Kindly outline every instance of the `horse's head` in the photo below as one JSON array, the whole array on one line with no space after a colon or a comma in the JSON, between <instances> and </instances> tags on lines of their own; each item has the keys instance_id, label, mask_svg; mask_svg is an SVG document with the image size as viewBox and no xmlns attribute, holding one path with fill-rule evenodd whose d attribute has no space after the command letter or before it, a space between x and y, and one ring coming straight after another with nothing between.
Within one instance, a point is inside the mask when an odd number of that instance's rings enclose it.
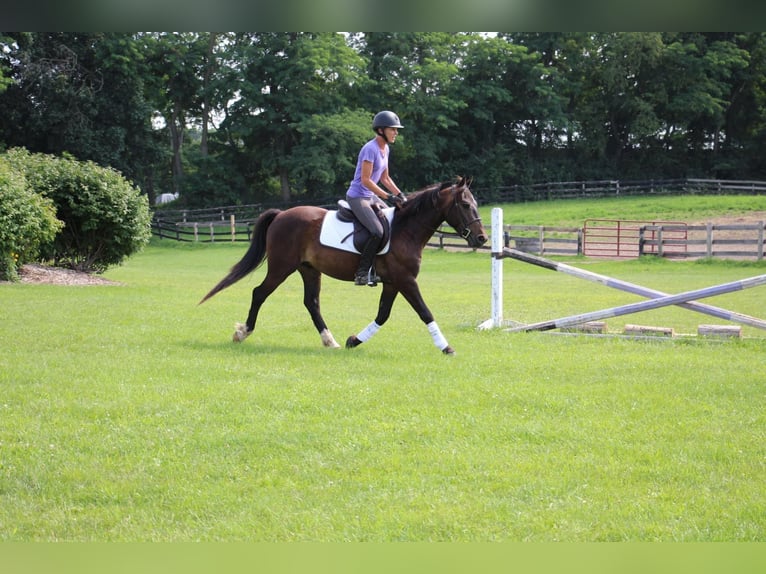
<instances>
[{"instance_id":1,"label":"horse's head","mask_svg":"<svg viewBox=\"0 0 766 574\"><path fill-rule=\"evenodd\" d=\"M449 203L445 218L446 222L454 228L460 236L464 238L471 247L475 248L480 247L489 239L478 212L478 205L470 189L470 180L461 176L449 189L448 199Z\"/></svg>"}]
</instances>

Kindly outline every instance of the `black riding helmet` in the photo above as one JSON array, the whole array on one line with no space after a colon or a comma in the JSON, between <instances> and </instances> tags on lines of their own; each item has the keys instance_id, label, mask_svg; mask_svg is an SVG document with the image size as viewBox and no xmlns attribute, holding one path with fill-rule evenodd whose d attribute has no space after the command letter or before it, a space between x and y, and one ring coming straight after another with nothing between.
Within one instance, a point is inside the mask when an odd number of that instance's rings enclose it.
<instances>
[{"instance_id":1,"label":"black riding helmet","mask_svg":"<svg viewBox=\"0 0 766 574\"><path fill-rule=\"evenodd\" d=\"M372 127L375 132L378 133L378 129L388 127L403 128L398 117L394 112L388 111L381 111L374 116Z\"/></svg>"}]
</instances>

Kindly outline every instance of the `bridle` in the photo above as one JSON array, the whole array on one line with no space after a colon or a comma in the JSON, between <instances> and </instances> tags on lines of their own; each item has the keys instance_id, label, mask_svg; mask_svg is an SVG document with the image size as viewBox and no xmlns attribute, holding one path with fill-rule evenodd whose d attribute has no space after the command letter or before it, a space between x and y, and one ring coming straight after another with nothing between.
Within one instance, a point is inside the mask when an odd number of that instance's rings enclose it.
<instances>
[{"instance_id":1,"label":"bridle","mask_svg":"<svg viewBox=\"0 0 766 574\"><path fill-rule=\"evenodd\" d=\"M467 241L471 237L472 233L470 226L479 221L480 221L480 217L476 217L471 219L465 216L464 210L458 206L458 200L456 192L453 197L453 201L447 212L447 219L454 208L458 213L458 218L460 222L457 228L458 234ZM451 189L451 194L455 188L454 184Z\"/></svg>"}]
</instances>

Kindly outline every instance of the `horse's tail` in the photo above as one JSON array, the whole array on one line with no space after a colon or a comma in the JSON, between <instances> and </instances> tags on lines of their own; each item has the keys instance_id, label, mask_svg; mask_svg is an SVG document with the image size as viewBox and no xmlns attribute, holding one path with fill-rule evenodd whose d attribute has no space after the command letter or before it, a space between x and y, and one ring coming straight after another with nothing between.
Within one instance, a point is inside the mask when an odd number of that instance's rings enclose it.
<instances>
[{"instance_id":1,"label":"horse's tail","mask_svg":"<svg viewBox=\"0 0 766 574\"><path fill-rule=\"evenodd\" d=\"M269 209L260 215L255 224L253 231L253 235L250 247L241 260L232 267L229 272L199 303L200 305L219 292L243 278L253 271L263 263L266 255L266 236L268 228L274 219L281 211L277 209Z\"/></svg>"}]
</instances>

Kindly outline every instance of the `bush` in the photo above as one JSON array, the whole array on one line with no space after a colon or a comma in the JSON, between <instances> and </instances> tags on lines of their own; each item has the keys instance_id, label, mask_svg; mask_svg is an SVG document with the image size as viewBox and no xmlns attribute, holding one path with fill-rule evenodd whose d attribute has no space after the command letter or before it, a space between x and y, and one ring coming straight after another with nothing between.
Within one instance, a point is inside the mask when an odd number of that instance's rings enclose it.
<instances>
[{"instance_id":1,"label":"bush","mask_svg":"<svg viewBox=\"0 0 766 574\"><path fill-rule=\"evenodd\" d=\"M39 258L41 246L50 244L64 224L56 218L54 204L51 200L33 192L28 186L23 174L13 169L4 158L0 155L0 280L18 281L18 268L23 264Z\"/></svg>"},{"instance_id":2,"label":"bush","mask_svg":"<svg viewBox=\"0 0 766 574\"><path fill-rule=\"evenodd\" d=\"M62 158L41 154L33 154L21 149L13 149L6 154L13 165L19 166L33 190L54 202L58 217L65 224L45 253L57 265L88 272L102 272L109 266L121 263L125 258L138 251L147 243L151 235L150 224L151 219L147 198L117 171L99 166L92 162L79 162L68 156Z\"/></svg>"}]
</instances>

